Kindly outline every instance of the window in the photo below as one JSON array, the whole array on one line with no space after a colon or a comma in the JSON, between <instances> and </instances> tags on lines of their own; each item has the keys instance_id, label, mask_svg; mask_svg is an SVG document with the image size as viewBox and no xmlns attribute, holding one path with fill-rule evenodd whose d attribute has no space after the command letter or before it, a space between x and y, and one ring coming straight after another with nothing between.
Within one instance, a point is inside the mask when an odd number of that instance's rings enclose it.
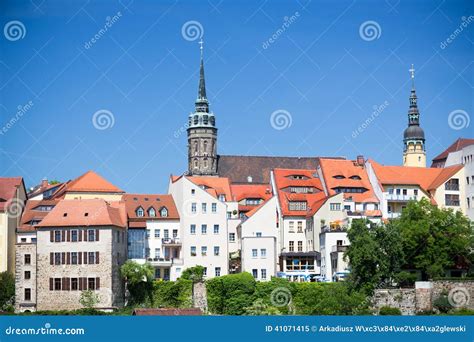
<instances>
[{"instance_id":1,"label":"window","mask_svg":"<svg viewBox=\"0 0 474 342\"><path fill-rule=\"evenodd\" d=\"M95 252L88 252L88 264L95 264L96 262L95 256Z\"/></svg>"},{"instance_id":2,"label":"window","mask_svg":"<svg viewBox=\"0 0 474 342\"><path fill-rule=\"evenodd\" d=\"M388 213L392 213L392 208L389 204L387 209Z\"/></svg>"},{"instance_id":3,"label":"window","mask_svg":"<svg viewBox=\"0 0 474 342\"><path fill-rule=\"evenodd\" d=\"M207 211L207 204L206 203L202 203L202 213L206 213Z\"/></svg>"},{"instance_id":4,"label":"window","mask_svg":"<svg viewBox=\"0 0 474 342\"><path fill-rule=\"evenodd\" d=\"M220 194L218 197L219 201L224 202L225 202L226 198L224 194Z\"/></svg>"},{"instance_id":5,"label":"window","mask_svg":"<svg viewBox=\"0 0 474 342\"><path fill-rule=\"evenodd\" d=\"M71 241L73 242L77 242L78 240L78 230L71 230Z\"/></svg>"},{"instance_id":6,"label":"window","mask_svg":"<svg viewBox=\"0 0 474 342\"><path fill-rule=\"evenodd\" d=\"M257 258L258 254L258 250L256 249L252 249L252 256L253 258Z\"/></svg>"},{"instance_id":7,"label":"window","mask_svg":"<svg viewBox=\"0 0 474 342\"><path fill-rule=\"evenodd\" d=\"M203 256L207 256L207 246L202 246L201 249L201 255Z\"/></svg>"},{"instance_id":8,"label":"window","mask_svg":"<svg viewBox=\"0 0 474 342\"><path fill-rule=\"evenodd\" d=\"M445 194L445 205L448 206L460 206L460 204L459 195L449 194Z\"/></svg>"},{"instance_id":9,"label":"window","mask_svg":"<svg viewBox=\"0 0 474 342\"><path fill-rule=\"evenodd\" d=\"M30 301L31 299L31 289L29 288L25 288L24 291L24 300L26 301Z\"/></svg>"},{"instance_id":10,"label":"window","mask_svg":"<svg viewBox=\"0 0 474 342\"><path fill-rule=\"evenodd\" d=\"M266 249L261 249L260 252L261 258L266 258L267 253L266 255Z\"/></svg>"},{"instance_id":11,"label":"window","mask_svg":"<svg viewBox=\"0 0 474 342\"><path fill-rule=\"evenodd\" d=\"M212 213L216 213L217 211L217 203L212 203L211 206Z\"/></svg>"},{"instance_id":12,"label":"window","mask_svg":"<svg viewBox=\"0 0 474 342\"><path fill-rule=\"evenodd\" d=\"M294 221L290 221L289 224L289 231L290 233L294 233Z\"/></svg>"},{"instance_id":13,"label":"window","mask_svg":"<svg viewBox=\"0 0 474 342\"><path fill-rule=\"evenodd\" d=\"M414 196L418 196L418 189L414 189Z\"/></svg>"},{"instance_id":14,"label":"window","mask_svg":"<svg viewBox=\"0 0 474 342\"><path fill-rule=\"evenodd\" d=\"M252 269L252 274L255 279L257 279L258 275L258 270L256 269Z\"/></svg>"},{"instance_id":15,"label":"window","mask_svg":"<svg viewBox=\"0 0 474 342\"><path fill-rule=\"evenodd\" d=\"M219 225L217 224L215 225L214 226L214 234L219 234Z\"/></svg>"},{"instance_id":16,"label":"window","mask_svg":"<svg viewBox=\"0 0 474 342\"><path fill-rule=\"evenodd\" d=\"M154 237L156 238L160 238L160 229L155 229L154 232Z\"/></svg>"},{"instance_id":17,"label":"window","mask_svg":"<svg viewBox=\"0 0 474 342\"><path fill-rule=\"evenodd\" d=\"M89 230L88 231L88 241L95 241L96 237L95 234L95 230L91 229Z\"/></svg>"},{"instance_id":18,"label":"window","mask_svg":"<svg viewBox=\"0 0 474 342\"><path fill-rule=\"evenodd\" d=\"M389 188L388 191L389 194L393 194L394 190L393 188Z\"/></svg>"},{"instance_id":19,"label":"window","mask_svg":"<svg viewBox=\"0 0 474 342\"><path fill-rule=\"evenodd\" d=\"M235 242L235 233L229 233L229 241L231 242Z\"/></svg>"},{"instance_id":20,"label":"window","mask_svg":"<svg viewBox=\"0 0 474 342\"><path fill-rule=\"evenodd\" d=\"M168 211L166 207L163 207L160 212L161 217L168 217Z\"/></svg>"},{"instance_id":21,"label":"window","mask_svg":"<svg viewBox=\"0 0 474 342\"><path fill-rule=\"evenodd\" d=\"M203 271L203 275L204 277L207 276L207 267L204 267Z\"/></svg>"},{"instance_id":22,"label":"window","mask_svg":"<svg viewBox=\"0 0 474 342\"><path fill-rule=\"evenodd\" d=\"M78 278L71 278L71 290L78 290Z\"/></svg>"},{"instance_id":23,"label":"window","mask_svg":"<svg viewBox=\"0 0 474 342\"><path fill-rule=\"evenodd\" d=\"M445 183L445 190L454 191L459 191L459 179L453 178L451 179Z\"/></svg>"},{"instance_id":24,"label":"window","mask_svg":"<svg viewBox=\"0 0 474 342\"><path fill-rule=\"evenodd\" d=\"M402 192L405 197L407 194L407 189L403 189L403 192Z\"/></svg>"},{"instance_id":25,"label":"window","mask_svg":"<svg viewBox=\"0 0 474 342\"><path fill-rule=\"evenodd\" d=\"M31 279L31 272L29 271L25 271L24 274L24 279Z\"/></svg>"},{"instance_id":26,"label":"window","mask_svg":"<svg viewBox=\"0 0 474 342\"><path fill-rule=\"evenodd\" d=\"M150 237L150 229L147 229L146 232L146 238L149 239Z\"/></svg>"},{"instance_id":27,"label":"window","mask_svg":"<svg viewBox=\"0 0 474 342\"><path fill-rule=\"evenodd\" d=\"M340 211L341 209L341 204L339 203L330 203L330 210L333 211Z\"/></svg>"},{"instance_id":28,"label":"window","mask_svg":"<svg viewBox=\"0 0 474 342\"><path fill-rule=\"evenodd\" d=\"M195 189L191 189L191 195L195 195Z\"/></svg>"},{"instance_id":29,"label":"window","mask_svg":"<svg viewBox=\"0 0 474 342\"><path fill-rule=\"evenodd\" d=\"M207 225L205 224L204 223L201 227L201 233L203 234L207 234Z\"/></svg>"},{"instance_id":30,"label":"window","mask_svg":"<svg viewBox=\"0 0 474 342\"><path fill-rule=\"evenodd\" d=\"M61 290L61 278L54 278L54 290Z\"/></svg>"},{"instance_id":31,"label":"window","mask_svg":"<svg viewBox=\"0 0 474 342\"><path fill-rule=\"evenodd\" d=\"M164 229L164 237L165 239L169 239L169 230L168 229Z\"/></svg>"},{"instance_id":32,"label":"window","mask_svg":"<svg viewBox=\"0 0 474 342\"><path fill-rule=\"evenodd\" d=\"M396 189L396 194L399 195L401 194L401 189Z\"/></svg>"},{"instance_id":33,"label":"window","mask_svg":"<svg viewBox=\"0 0 474 342\"><path fill-rule=\"evenodd\" d=\"M24 264L26 265L30 265L31 263L31 255L29 254L25 254L24 257Z\"/></svg>"},{"instance_id":34,"label":"window","mask_svg":"<svg viewBox=\"0 0 474 342\"><path fill-rule=\"evenodd\" d=\"M178 236L178 230L177 229L173 229L172 233L172 237L175 238L179 237Z\"/></svg>"},{"instance_id":35,"label":"window","mask_svg":"<svg viewBox=\"0 0 474 342\"><path fill-rule=\"evenodd\" d=\"M192 213L196 213L197 209L196 211L196 203L191 203L191 211Z\"/></svg>"},{"instance_id":36,"label":"window","mask_svg":"<svg viewBox=\"0 0 474 342\"><path fill-rule=\"evenodd\" d=\"M190 234L194 235L195 233L196 235L196 226L195 224L191 224L190 227Z\"/></svg>"},{"instance_id":37,"label":"window","mask_svg":"<svg viewBox=\"0 0 474 342\"><path fill-rule=\"evenodd\" d=\"M96 279L94 278L88 278L88 290L95 290L96 288Z\"/></svg>"},{"instance_id":38,"label":"window","mask_svg":"<svg viewBox=\"0 0 474 342\"><path fill-rule=\"evenodd\" d=\"M152 206L150 209L149 207L148 214L150 217L156 217L156 212L154 208Z\"/></svg>"},{"instance_id":39,"label":"window","mask_svg":"<svg viewBox=\"0 0 474 342\"><path fill-rule=\"evenodd\" d=\"M54 241L56 242L60 242L61 240L61 231L54 231Z\"/></svg>"},{"instance_id":40,"label":"window","mask_svg":"<svg viewBox=\"0 0 474 342\"><path fill-rule=\"evenodd\" d=\"M160 248L155 248L155 258L160 258Z\"/></svg>"},{"instance_id":41,"label":"window","mask_svg":"<svg viewBox=\"0 0 474 342\"><path fill-rule=\"evenodd\" d=\"M71 264L75 265L78 264L78 253L76 252L71 252Z\"/></svg>"},{"instance_id":42,"label":"window","mask_svg":"<svg viewBox=\"0 0 474 342\"><path fill-rule=\"evenodd\" d=\"M262 233L260 232L256 232L256 237L262 237Z\"/></svg>"},{"instance_id":43,"label":"window","mask_svg":"<svg viewBox=\"0 0 474 342\"><path fill-rule=\"evenodd\" d=\"M227 219L231 219L232 215L232 213L228 211L227 214Z\"/></svg>"},{"instance_id":44,"label":"window","mask_svg":"<svg viewBox=\"0 0 474 342\"><path fill-rule=\"evenodd\" d=\"M267 277L267 273L266 269L261 269L261 279L266 279Z\"/></svg>"},{"instance_id":45,"label":"window","mask_svg":"<svg viewBox=\"0 0 474 342\"><path fill-rule=\"evenodd\" d=\"M298 233L302 233L303 231L303 223L302 221L298 221L297 224L297 231Z\"/></svg>"},{"instance_id":46,"label":"window","mask_svg":"<svg viewBox=\"0 0 474 342\"><path fill-rule=\"evenodd\" d=\"M191 256L196 256L196 248L195 246L191 246L190 250Z\"/></svg>"},{"instance_id":47,"label":"window","mask_svg":"<svg viewBox=\"0 0 474 342\"><path fill-rule=\"evenodd\" d=\"M219 256L220 252L220 248L219 246L215 246L214 249L214 254L215 256Z\"/></svg>"},{"instance_id":48,"label":"window","mask_svg":"<svg viewBox=\"0 0 474 342\"><path fill-rule=\"evenodd\" d=\"M302 252L303 250L303 243L302 241L298 241L298 252Z\"/></svg>"},{"instance_id":49,"label":"window","mask_svg":"<svg viewBox=\"0 0 474 342\"><path fill-rule=\"evenodd\" d=\"M143 217L144 215L144 211L142 207L140 207L136 209L136 215L139 217Z\"/></svg>"},{"instance_id":50,"label":"window","mask_svg":"<svg viewBox=\"0 0 474 342\"><path fill-rule=\"evenodd\" d=\"M290 252L294 252L294 241L289 241L289 250Z\"/></svg>"},{"instance_id":51,"label":"window","mask_svg":"<svg viewBox=\"0 0 474 342\"><path fill-rule=\"evenodd\" d=\"M215 267L215 275L216 277L221 275L221 267Z\"/></svg>"},{"instance_id":52,"label":"window","mask_svg":"<svg viewBox=\"0 0 474 342\"><path fill-rule=\"evenodd\" d=\"M54 253L54 264L56 265L60 265L61 263L61 253L57 252L58 253Z\"/></svg>"},{"instance_id":53,"label":"window","mask_svg":"<svg viewBox=\"0 0 474 342\"><path fill-rule=\"evenodd\" d=\"M290 201L289 204L289 210L294 211L306 211L307 209L307 202L305 201Z\"/></svg>"}]
</instances>

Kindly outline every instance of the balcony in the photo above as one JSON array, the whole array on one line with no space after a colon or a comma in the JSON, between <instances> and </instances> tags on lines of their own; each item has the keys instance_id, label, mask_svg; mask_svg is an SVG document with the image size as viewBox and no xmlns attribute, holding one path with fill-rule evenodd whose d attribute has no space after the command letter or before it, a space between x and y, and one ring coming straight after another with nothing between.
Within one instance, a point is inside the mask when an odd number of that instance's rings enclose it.
<instances>
[{"instance_id":1,"label":"balcony","mask_svg":"<svg viewBox=\"0 0 474 342\"><path fill-rule=\"evenodd\" d=\"M162 244L168 246L181 246L182 243L181 242L179 238L163 238L162 240Z\"/></svg>"},{"instance_id":2,"label":"balcony","mask_svg":"<svg viewBox=\"0 0 474 342\"><path fill-rule=\"evenodd\" d=\"M179 265L183 264L183 260L182 259L174 258L157 258L159 257L152 258L150 257L146 259L152 266L160 266L169 267L173 265Z\"/></svg>"},{"instance_id":3,"label":"balcony","mask_svg":"<svg viewBox=\"0 0 474 342\"><path fill-rule=\"evenodd\" d=\"M348 246L346 245L333 245L331 249L331 253L344 253L348 248Z\"/></svg>"},{"instance_id":4,"label":"balcony","mask_svg":"<svg viewBox=\"0 0 474 342\"><path fill-rule=\"evenodd\" d=\"M390 194L390 193L386 195L386 199L387 201L396 202L407 202L413 200L417 201L417 196L413 196L398 194Z\"/></svg>"}]
</instances>

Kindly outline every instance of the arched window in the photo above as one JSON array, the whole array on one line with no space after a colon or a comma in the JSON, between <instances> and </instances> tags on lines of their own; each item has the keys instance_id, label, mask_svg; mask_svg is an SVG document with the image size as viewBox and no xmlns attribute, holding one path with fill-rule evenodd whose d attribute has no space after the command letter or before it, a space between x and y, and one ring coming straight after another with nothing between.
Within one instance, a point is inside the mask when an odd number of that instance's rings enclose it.
<instances>
[{"instance_id":1,"label":"arched window","mask_svg":"<svg viewBox=\"0 0 474 342\"><path fill-rule=\"evenodd\" d=\"M150 217L154 217L156 216L156 212L154 208L152 207L151 206L148 210L148 214Z\"/></svg>"},{"instance_id":2,"label":"arched window","mask_svg":"<svg viewBox=\"0 0 474 342\"><path fill-rule=\"evenodd\" d=\"M196 140L194 143L194 152L197 153L198 151L198 143Z\"/></svg>"},{"instance_id":3,"label":"arched window","mask_svg":"<svg viewBox=\"0 0 474 342\"><path fill-rule=\"evenodd\" d=\"M204 152L208 153L207 152L209 151L207 149L208 143L205 139L203 146L204 144Z\"/></svg>"},{"instance_id":4,"label":"arched window","mask_svg":"<svg viewBox=\"0 0 474 342\"><path fill-rule=\"evenodd\" d=\"M141 206L137 208L136 211L136 215L139 217L143 217L144 215L144 210Z\"/></svg>"},{"instance_id":5,"label":"arched window","mask_svg":"<svg viewBox=\"0 0 474 342\"><path fill-rule=\"evenodd\" d=\"M167 217L168 215L168 211L166 207L163 207L160 212L161 217Z\"/></svg>"}]
</instances>

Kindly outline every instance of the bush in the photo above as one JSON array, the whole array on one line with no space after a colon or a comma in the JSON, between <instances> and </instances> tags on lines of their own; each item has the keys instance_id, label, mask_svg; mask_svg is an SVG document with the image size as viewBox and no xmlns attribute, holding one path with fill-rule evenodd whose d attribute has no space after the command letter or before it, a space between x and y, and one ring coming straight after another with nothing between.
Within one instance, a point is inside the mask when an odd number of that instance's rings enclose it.
<instances>
[{"instance_id":1,"label":"bush","mask_svg":"<svg viewBox=\"0 0 474 342\"><path fill-rule=\"evenodd\" d=\"M473 316L474 314L474 310L470 309L463 308L456 310L455 310L449 313L451 314L449 315L469 316Z\"/></svg>"},{"instance_id":2,"label":"bush","mask_svg":"<svg viewBox=\"0 0 474 342\"><path fill-rule=\"evenodd\" d=\"M203 281L205 267L198 265L196 266L185 269L182 273L180 278L184 280L190 280L195 282L199 282Z\"/></svg>"},{"instance_id":3,"label":"bush","mask_svg":"<svg viewBox=\"0 0 474 342\"><path fill-rule=\"evenodd\" d=\"M449 302L448 297L448 293L445 291L440 294L440 296L433 301L433 307L437 309L440 313L444 313L445 314L449 312L452 308L451 304Z\"/></svg>"},{"instance_id":4,"label":"bush","mask_svg":"<svg viewBox=\"0 0 474 342\"><path fill-rule=\"evenodd\" d=\"M192 281L190 280L179 279L178 281L155 281L153 285L153 300L152 307L166 307L183 308L192 307Z\"/></svg>"},{"instance_id":5,"label":"bush","mask_svg":"<svg viewBox=\"0 0 474 342\"><path fill-rule=\"evenodd\" d=\"M401 315L401 312L399 308L392 307L386 306L382 306L379 311L379 315L382 315L397 316Z\"/></svg>"},{"instance_id":6,"label":"bush","mask_svg":"<svg viewBox=\"0 0 474 342\"><path fill-rule=\"evenodd\" d=\"M6 272L2 272L0 275L0 310L4 310L6 311L14 304L15 292L15 280L13 274Z\"/></svg>"},{"instance_id":7,"label":"bush","mask_svg":"<svg viewBox=\"0 0 474 342\"><path fill-rule=\"evenodd\" d=\"M399 273L398 273L395 278L396 281L400 287L413 287L418 278L417 274L408 272L407 271L403 271Z\"/></svg>"}]
</instances>

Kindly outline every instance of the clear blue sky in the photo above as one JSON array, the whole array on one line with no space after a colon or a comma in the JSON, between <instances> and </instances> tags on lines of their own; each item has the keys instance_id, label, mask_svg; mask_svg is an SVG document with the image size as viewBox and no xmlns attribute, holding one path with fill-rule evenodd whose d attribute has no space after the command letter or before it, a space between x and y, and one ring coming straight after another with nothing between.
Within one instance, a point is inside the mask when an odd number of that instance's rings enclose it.
<instances>
[{"instance_id":1,"label":"clear blue sky","mask_svg":"<svg viewBox=\"0 0 474 342\"><path fill-rule=\"evenodd\" d=\"M5 127L21 105L34 104L0 138L0 176L23 176L28 187L43 179L69 180L92 168L128 192L166 193L169 174L181 174L187 167L186 134L180 132L194 106L198 86L199 43L190 35L183 37L182 28L188 21L197 21L204 30L206 79L209 99L219 127L218 150L220 154L300 156L345 156L352 159L359 153L385 164L400 164L402 156L402 132L406 128L410 79L408 70L414 62L422 126L426 133L429 160L459 137L473 136L474 122L458 131L448 126L448 114L460 109L473 117L474 53L474 20L442 48L442 44L462 23L462 16L474 15L472 1L226 1L70 1L3 1L0 5L2 35L0 39L0 100L1 126ZM102 131L94 127L92 117L100 109L113 113L114 125ZM281 130L273 129L270 120L272 112L285 109L291 116L291 126ZM20 36L3 32L10 21L21 21ZM360 26L367 21L375 21L375 36L371 36L370 24L365 36ZM373 121L355 139L353 132L370 117ZM388 104L377 116L372 115L373 107ZM113 24L102 34L98 33L115 14ZM97 33L99 39L89 47L84 47Z\"/></svg>"}]
</instances>

